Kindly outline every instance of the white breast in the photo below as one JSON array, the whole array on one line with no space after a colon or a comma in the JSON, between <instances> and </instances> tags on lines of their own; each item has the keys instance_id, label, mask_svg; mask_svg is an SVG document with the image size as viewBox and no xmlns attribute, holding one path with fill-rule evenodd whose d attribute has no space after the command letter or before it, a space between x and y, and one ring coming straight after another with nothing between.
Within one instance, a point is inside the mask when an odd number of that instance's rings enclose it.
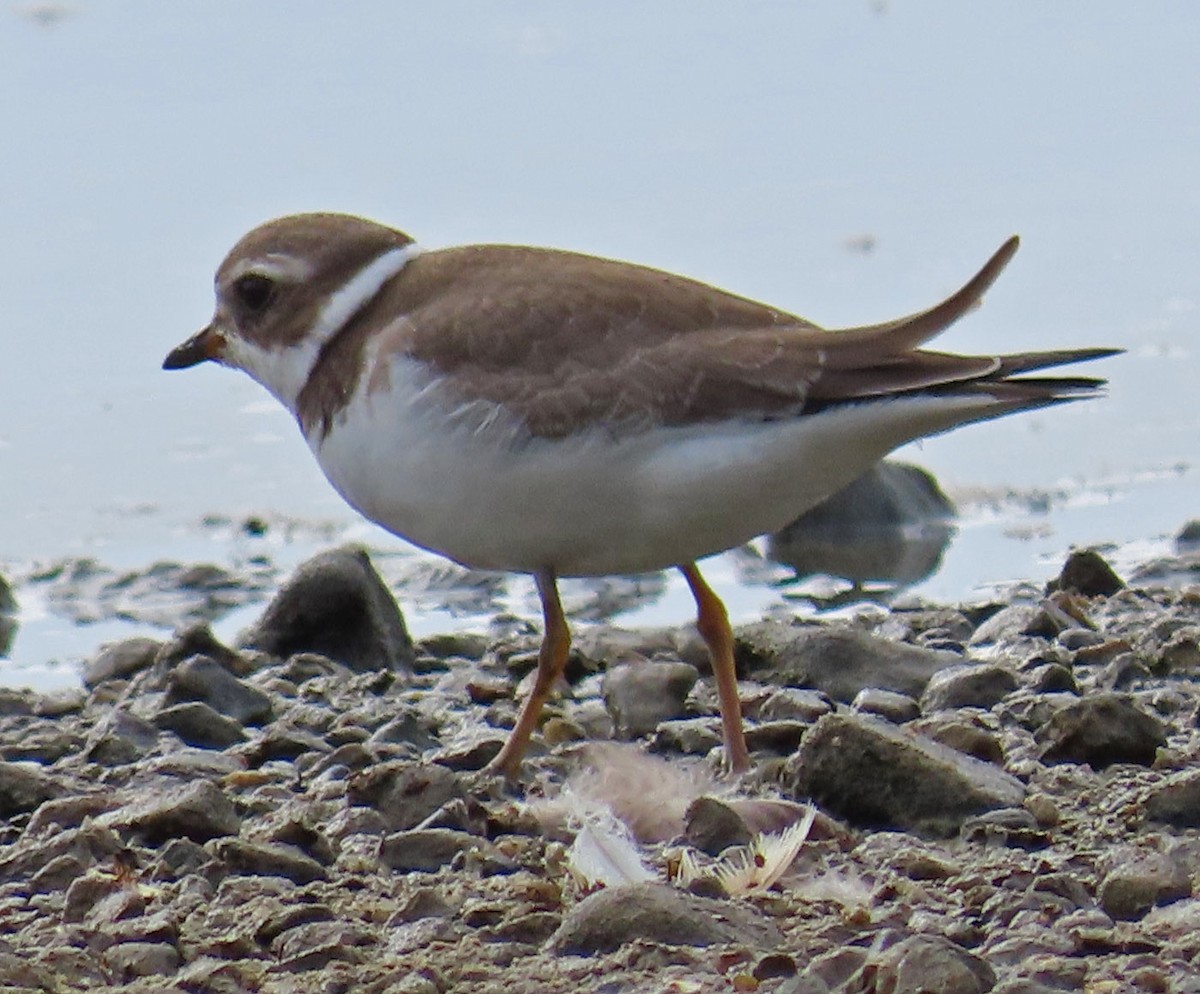
<instances>
[{"instance_id":1,"label":"white breast","mask_svg":"<svg viewBox=\"0 0 1200 994\"><path fill-rule=\"evenodd\" d=\"M309 441L326 476L346 500L368 518L409 541L475 568L531 572L549 566L564 576L643 572L692 561L777 529L859 475L898 444L971 419L971 410L988 406L985 398L919 397L838 408L819 415L771 422L737 421L655 429L619 441L600 431L554 440L527 438L509 417L492 405L451 406L446 395L414 362L392 360L389 389L369 394L361 387L325 439Z\"/></svg>"}]
</instances>

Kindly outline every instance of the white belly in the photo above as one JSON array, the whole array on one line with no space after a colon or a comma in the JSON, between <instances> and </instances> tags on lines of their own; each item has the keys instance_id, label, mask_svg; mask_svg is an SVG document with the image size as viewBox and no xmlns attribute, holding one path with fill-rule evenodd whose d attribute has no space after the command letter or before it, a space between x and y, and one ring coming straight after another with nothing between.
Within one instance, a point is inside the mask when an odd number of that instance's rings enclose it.
<instances>
[{"instance_id":1,"label":"white belly","mask_svg":"<svg viewBox=\"0 0 1200 994\"><path fill-rule=\"evenodd\" d=\"M436 389L423 388L416 370L396 364L388 391L354 397L325 439L310 443L326 476L346 500L368 518L409 541L474 568L530 572L549 567L562 576L644 572L689 562L776 530L856 477L898 444L971 418L963 412L986 406L980 399L917 398L844 407L819 415L772 422L743 421L651 430L617 440L600 431L554 440L526 438L488 408L447 408Z\"/></svg>"}]
</instances>

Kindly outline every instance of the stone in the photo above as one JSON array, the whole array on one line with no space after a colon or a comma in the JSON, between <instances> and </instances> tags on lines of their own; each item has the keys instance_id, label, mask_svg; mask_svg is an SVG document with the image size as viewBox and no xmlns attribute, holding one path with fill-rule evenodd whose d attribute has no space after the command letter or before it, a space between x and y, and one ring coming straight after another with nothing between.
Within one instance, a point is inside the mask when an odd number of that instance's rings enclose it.
<instances>
[{"instance_id":1,"label":"stone","mask_svg":"<svg viewBox=\"0 0 1200 994\"><path fill-rule=\"evenodd\" d=\"M1169 775L1150 790L1144 801L1144 810L1147 817L1153 820L1167 823L1180 828L1200 828L1200 770L1190 770Z\"/></svg>"},{"instance_id":2,"label":"stone","mask_svg":"<svg viewBox=\"0 0 1200 994\"><path fill-rule=\"evenodd\" d=\"M301 852L293 846L276 843L253 842L237 838L218 838L208 843L207 847L212 854L234 873L256 876L274 876L286 878L298 884L305 884L326 878L326 871L317 861Z\"/></svg>"},{"instance_id":3,"label":"stone","mask_svg":"<svg viewBox=\"0 0 1200 994\"><path fill-rule=\"evenodd\" d=\"M620 664L607 671L602 682L602 694L619 739L630 740L652 733L661 722L683 717L687 712L686 698L699 678L699 670L686 662L640 661Z\"/></svg>"},{"instance_id":4,"label":"stone","mask_svg":"<svg viewBox=\"0 0 1200 994\"><path fill-rule=\"evenodd\" d=\"M241 820L229 798L214 784L205 780L198 780L163 790L145 793L126 806L100 816L100 822L117 827L126 827L154 845L181 837L201 843L220 836L236 835L240 829Z\"/></svg>"},{"instance_id":5,"label":"stone","mask_svg":"<svg viewBox=\"0 0 1200 994\"><path fill-rule=\"evenodd\" d=\"M459 853L484 845L483 839L465 832L443 828L426 828L400 832L389 835L381 840L379 850L380 863L398 872L434 872L449 864Z\"/></svg>"},{"instance_id":6,"label":"stone","mask_svg":"<svg viewBox=\"0 0 1200 994\"><path fill-rule=\"evenodd\" d=\"M989 709L1018 687L1018 680L1012 672L1001 665L985 663L965 663L940 670L933 675L920 699L921 710L925 713L941 710L966 707Z\"/></svg>"},{"instance_id":7,"label":"stone","mask_svg":"<svg viewBox=\"0 0 1200 994\"><path fill-rule=\"evenodd\" d=\"M0 761L0 817L8 818L18 814L32 811L44 802L56 797L62 792L57 782L34 763Z\"/></svg>"},{"instance_id":8,"label":"stone","mask_svg":"<svg viewBox=\"0 0 1200 994\"><path fill-rule=\"evenodd\" d=\"M179 951L169 944L148 942L124 942L110 947L104 952L103 961L112 974L114 980L119 983L127 983L141 977L166 976L174 974L182 963Z\"/></svg>"},{"instance_id":9,"label":"stone","mask_svg":"<svg viewBox=\"0 0 1200 994\"><path fill-rule=\"evenodd\" d=\"M241 724L260 725L270 720L273 710L271 699L266 693L245 683L230 672L216 660L208 656L198 655L189 658L173 669L168 677L166 694L163 703L167 708L180 703L199 701Z\"/></svg>"},{"instance_id":10,"label":"stone","mask_svg":"<svg viewBox=\"0 0 1200 994\"><path fill-rule=\"evenodd\" d=\"M1073 591L1088 597L1098 596L1107 598L1125 588L1125 584L1099 552L1093 549L1074 550L1068 557L1058 577L1047 586L1049 590Z\"/></svg>"},{"instance_id":11,"label":"stone","mask_svg":"<svg viewBox=\"0 0 1200 994\"><path fill-rule=\"evenodd\" d=\"M1070 762L1090 765L1094 769L1103 769L1115 763L1129 763L1148 766L1153 763L1158 749L1166 745L1166 729L1159 719L1138 707L1129 695L1105 692L1072 702L1054 712L1034 734L1041 747L1041 758L1048 763Z\"/></svg>"},{"instance_id":12,"label":"stone","mask_svg":"<svg viewBox=\"0 0 1200 994\"><path fill-rule=\"evenodd\" d=\"M84 687L92 688L107 680L114 679L126 679L152 666L164 644L159 640L146 637L135 637L105 645L94 659L85 664L83 674Z\"/></svg>"},{"instance_id":13,"label":"stone","mask_svg":"<svg viewBox=\"0 0 1200 994\"><path fill-rule=\"evenodd\" d=\"M853 710L866 714L874 714L896 724L901 724L919 717L920 707L917 701L908 695L876 688L865 688L856 695L851 704Z\"/></svg>"},{"instance_id":14,"label":"stone","mask_svg":"<svg viewBox=\"0 0 1200 994\"><path fill-rule=\"evenodd\" d=\"M568 913L550 940L551 947L561 955L592 955L616 950L626 943L635 942L704 947L716 944L742 944L757 948L778 946L783 939L774 923L745 903L698 897L664 884L644 883L606 888L588 896Z\"/></svg>"},{"instance_id":15,"label":"stone","mask_svg":"<svg viewBox=\"0 0 1200 994\"><path fill-rule=\"evenodd\" d=\"M906 732L878 719L854 714L834 714L821 718L805 737L796 756L785 765L784 780L792 796L811 799L856 824L879 827L893 826L934 837L956 835L966 817L996 808L1021 806L1026 790L1019 780L987 763L962 754L925 737Z\"/></svg>"},{"instance_id":16,"label":"stone","mask_svg":"<svg viewBox=\"0 0 1200 994\"><path fill-rule=\"evenodd\" d=\"M940 936L928 935L914 935L874 955L876 989L894 994L922 994L935 991L939 994L986 994L993 989L996 979L993 969L982 959Z\"/></svg>"},{"instance_id":17,"label":"stone","mask_svg":"<svg viewBox=\"0 0 1200 994\"><path fill-rule=\"evenodd\" d=\"M188 745L200 748L223 749L246 740L246 735L239 723L219 713L203 702L191 701L164 708L155 715L154 724L159 729L172 732Z\"/></svg>"},{"instance_id":18,"label":"stone","mask_svg":"<svg viewBox=\"0 0 1200 994\"><path fill-rule=\"evenodd\" d=\"M1105 854L1101 867L1104 875L1097 892L1100 907L1111 917L1118 920L1135 920L1140 918L1156 905L1166 904L1191 897L1191 880L1186 866L1170 852L1162 852L1131 846L1121 846Z\"/></svg>"},{"instance_id":19,"label":"stone","mask_svg":"<svg viewBox=\"0 0 1200 994\"><path fill-rule=\"evenodd\" d=\"M466 796L457 774L441 765L397 760L379 764L352 775L347 786L347 798L350 804L372 807L382 815L391 831L402 831L413 828L453 799Z\"/></svg>"},{"instance_id":20,"label":"stone","mask_svg":"<svg viewBox=\"0 0 1200 994\"><path fill-rule=\"evenodd\" d=\"M282 659L304 652L321 654L358 672L411 669L416 656L401 613L388 589L374 569L365 550L356 546L345 546L320 553L300 565L275 596L260 619L242 636L242 644Z\"/></svg>"},{"instance_id":21,"label":"stone","mask_svg":"<svg viewBox=\"0 0 1200 994\"><path fill-rule=\"evenodd\" d=\"M117 766L132 763L148 755L158 743L159 730L149 722L127 710L119 708L112 711L98 723L89 738L85 754L90 761L107 766Z\"/></svg>"},{"instance_id":22,"label":"stone","mask_svg":"<svg viewBox=\"0 0 1200 994\"><path fill-rule=\"evenodd\" d=\"M759 680L821 690L835 700L849 703L864 688L873 687L919 697L932 676L939 670L961 662L962 657L956 653L896 643L850 628L789 626L774 622L763 622L739 628L736 633L736 649L739 668Z\"/></svg>"}]
</instances>

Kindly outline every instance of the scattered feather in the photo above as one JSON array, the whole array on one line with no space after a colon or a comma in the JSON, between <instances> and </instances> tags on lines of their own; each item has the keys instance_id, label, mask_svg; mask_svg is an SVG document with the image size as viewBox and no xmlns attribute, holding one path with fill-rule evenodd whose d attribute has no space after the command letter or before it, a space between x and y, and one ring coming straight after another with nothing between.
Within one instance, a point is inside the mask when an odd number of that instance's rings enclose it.
<instances>
[{"instance_id":1,"label":"scattered feather","mask_svg":"<svg viewBox=\"0 0 1200 994\"><path fill-rule=\"evenodd\" d=\"M579 887L588 890L654 880L658 877L643 861L635 843L623 825L613 817L606 820L597 818L584 823L580 828L568 853L568 868Z\"/></svg>"},{"instance_id":2,"label":"scattered feather","mask_svg":"<svg viewBox=\"0 0 1200 994\"><path fill-rule=\"evenodd\" d=\"M733 896L764 893L777 883L790 866L807 837L816 815L816 809L811 807L804 820L790 826L781 833L757 835L749 846L721 860L714 866L712 874L721 884L727 893Z\"/></svg>"},{"instance_id":3,"label":"scattered feather","mask_svg":"<svg viewBox=\"0 0 1200 994\"><path fill-rule=\"evenodd\" d=\"M682 833L685 811L696 797L716 789L716 783L698 768L689 768L645 753L633 745L613 743L592 743L582 751L587 765L572 774L560 794L539 801L530 806L534 817L550 828L582 822L588 812L610 812L630 829L637 840L644 843L665 841Z\"/></svg>"}]
</instances>

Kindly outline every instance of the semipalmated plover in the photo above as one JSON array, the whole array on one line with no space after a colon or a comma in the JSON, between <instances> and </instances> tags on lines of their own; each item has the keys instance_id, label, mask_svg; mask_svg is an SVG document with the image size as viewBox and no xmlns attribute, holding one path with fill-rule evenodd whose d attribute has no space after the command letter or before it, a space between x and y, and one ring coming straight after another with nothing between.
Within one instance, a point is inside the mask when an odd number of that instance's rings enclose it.
<instances>
[{"instance_id":1,"label":"semipalmated plover","mask_svg":"<svg viewBox=\"0 0 1200 994\"><path fill-rule=\"evenodd\" d=\"M557 592L556 578L679 568L692 590L717 684L727 761L735 772L748 768L727 612L698 570L695 561L783 527L905 442L972 422L1096 395L1103 380L1022 374L1112 354L1118 350L1094 348L994 356L963 356L920 348L975 305L1018 248L1011 237L963 288L928 311L876 325L831 331L788 313L664 271L570 252L506 245L471 246L424 252L401 231L345 214L305 214L270 221L241 238L216 272L216 313L210 325L168 354L163 367L174 370L210 360L246 371L293 413L328 480L355 509L397 535L472 568L532 573L542 602L544 633L534 685L493 768L516 771L546 699L567 661L570 637Z\"/></svg>"}]
</instances>

